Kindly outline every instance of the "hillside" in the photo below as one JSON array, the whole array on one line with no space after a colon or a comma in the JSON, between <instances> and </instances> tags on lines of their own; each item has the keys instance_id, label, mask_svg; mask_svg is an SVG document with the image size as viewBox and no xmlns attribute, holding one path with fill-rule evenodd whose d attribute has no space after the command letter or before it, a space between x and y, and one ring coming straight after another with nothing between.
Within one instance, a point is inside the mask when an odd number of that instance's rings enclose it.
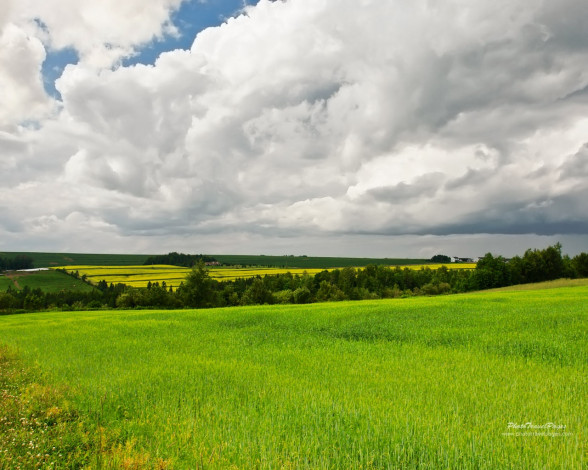
<instances>
[{"instance_id":1,"label":"hillside","mask_svg":"<svg viewBox=\"0 0 588 470\"><path fill-rule=\"evenodd\" d=\"M370 265L407 265L428 263L427 259L373 258L328 257L296 256L242 255L211 255L223 264L234 265L260 266L292 268L312 268L310 269L353 267L360 267Z\"/></svg>"},{"instance_id":2,"label":"hillside","mask_svg":"<svg viewBox=\"0 0 588 470\"><path fill-rule=\"evenodd\" d=\"M34 268L40 268L61 266L68 265L90 265L121 266L143 264L149 255L113 254L98 254L76 253L61 253L39 252L0 252L0 256L8 257L12 258L18 255L25 255L33 258Z\"/></svg>"},{"instance_id":3,"label":"hillside","mask_svg":"<svg viewBox=\"0 0 588 470\"><path fill-rule=\"evenodd\" d=\"M421 259L362 258L330 257L283 256L244 255L209 255L224 264L236 265L301 268L331 268L351 266L357 267L370 265L405 265L425 263L429 260ZM141 265L152 255L146 254L109 254L65 253L19 252L0 252L0 256L11 257L19 255L26 255L33 258L35 268L78 265L93 266L124 266Z\"/></svg>"},{"instance_id":4,"label":"hillside","mask_svg":"<svg viewBox=\"0 0 588 470\"><path fill-rule=\"evenodd\" d=\"M39 271L37 272L13 272L6 275L0 276L0 292L5 291L9 288L16 289L22 289L26 287L33 289L39 288L44 292L49 292L54 293L64 291L76 291L89 292L95 289L87 283L61 272L53 271Z\"/></svg>"}]
</instances>

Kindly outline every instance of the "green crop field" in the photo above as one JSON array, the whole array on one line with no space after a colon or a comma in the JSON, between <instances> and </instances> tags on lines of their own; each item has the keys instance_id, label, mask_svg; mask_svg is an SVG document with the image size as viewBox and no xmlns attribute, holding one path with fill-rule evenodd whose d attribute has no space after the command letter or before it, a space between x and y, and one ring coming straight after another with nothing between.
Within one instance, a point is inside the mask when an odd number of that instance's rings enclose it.
<instances>
[{"instance_id":1,"label":"green crop field","mask_svg":"<svg viewBox=\"0 0 588 470\"><path fill-rule=\"evenodd\" d=\"M113 254L91 254L69 253L53 253L31 252L0 252L0 256L4 257L13 258L18 255L25 255L31 257L35 268L52 267L66 265L134 265L143 264L150 255Z\"/></svg>"},{"instance_id":2,"label":"green crop field","mask_svg":"<svg viewBox=\"0 0 588 470\"><path fill-rule=\"evenodd\" d=\"M287 256L245 255L211 255L221 263L232 265L261 266L271 267L319 269L366 266L370 264L375 265L398 265L421 264L426 263L430 260L422 259L365 258L327 257Z\"/></svg>"},{"instance_id":3,"label":"green crop field","mask_svg":"<svg viewBox=\"0 0 588 470\"><path fill-rule=\"evenodd\" d=\"M70 406L99 430L99 449L111 457L130 449L144 457L145 468L193 469L198 468L347 468L586 469L588 373L588 286L576 286L527 291L483 293L439 297L321 304L173 311L54 312L0 317L0 339L27 364L37 364L49 384L66 384L72 395ZM45 461L59 461L68 450L67 442L48 448ZM5 439L7 449L21 449L16 440ZM29 437L23 436L23 445L29 445Z\"/></svg>"}]
</instances>

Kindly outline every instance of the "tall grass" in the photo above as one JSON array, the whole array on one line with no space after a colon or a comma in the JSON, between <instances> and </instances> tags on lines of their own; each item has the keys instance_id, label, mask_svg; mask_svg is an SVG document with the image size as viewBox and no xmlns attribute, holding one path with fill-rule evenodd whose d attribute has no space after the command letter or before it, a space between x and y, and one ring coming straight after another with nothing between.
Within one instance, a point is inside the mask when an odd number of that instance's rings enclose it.
<instances>
[{"instance_id":1,"label":"tall grass","mask_svg":"<svg viewBox=\"0 0 588 470\"><path fill-rule=\"evenodd\" d=\"M154 458L164 459L174 468L530 468L580 469L587 464L585 458L588 339L588 286L526 292L479 294L398 300L186 311L50 313L0 317L0 341L18 349L25 361L38 363L56 383L66 383L77 391L75 407L118 438L122 447L129 442ZM550 422L566 428L515 429L508 424L543 426Z\"/></svg>"},{"instance_id":2,"label":"tall grass","mask_svg":"<svg viewBox=\"0 0 588 470\"><path fill-rule=\"evenodd\" d=\"M581 278L579 279L559 279L550 281L546 281L538 283L524 284L515 285L494 289L487 290L484 292L502 292L530 290L550 289L564 287L573 287L588 286L588 278Z\"/></svg>"}]
</instances>

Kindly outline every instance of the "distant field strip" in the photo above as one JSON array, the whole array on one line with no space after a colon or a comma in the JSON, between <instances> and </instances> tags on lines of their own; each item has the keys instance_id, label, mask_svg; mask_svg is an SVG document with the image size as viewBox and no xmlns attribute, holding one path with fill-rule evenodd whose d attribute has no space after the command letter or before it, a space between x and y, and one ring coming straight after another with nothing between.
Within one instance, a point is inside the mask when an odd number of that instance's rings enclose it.
<instances>
[{"instance_id":1,"label":"distant field strip","mask_svg":"<svg viewBox=\"0 0 588 470\"><path fill-rule=\"evenodd\" d=\"M390 266L393 268L398 267L402 269L407 268L413 270L418 270L427 268L435 270L440 268L443 266L449 269L476 269L476 263L451 263L449 264L420 264L401 266Z\"/></svg>"},{"instance_id":2,"label":"distant field strip","mask_svg":"<svg viewBox=\"0 0 588 470\"><path fill-rule=\"evenodd\" d=\"M190 271L190 268L166 265L115 266L100 266L81 265L77 266L63 266L55 269L64 269L68 272L73 273L78 272L80 277L85 276L93 285L103 280L108 284L122 283L134 287L147 287L149 282L161 284L165 282L166 286L176 288L183 282ZM238 279L245 279L260 276L291 273L292 275L315 274L326 270L318 268L309 269L297 268L269 268L263 267L253 268L213 267L208 269L211 278L220 281L232 281ZM424 264L399 267L414 270L427 268L434 269L441 268L440 264ZM447 269L475 269L475 263L447 264Z\"/></svg>"},{"instance_id":3,"label":"distant field strip","mask_svg":"<svg viewBox=\"0 0 588 470\"><path fill-rule=\"evenodd\" d=\"M336 257L292 256L247 255L221 255L213 254L212 256L224 265L232 265L276 267L286 268L321 269L350 267L354 267L371 265L400 266L427 263L428 259L392 258L358 258Z\"/></svg>"},{"instance_id":4,"label":"distant field strip","mask_svg":"<svg viewBox=\"0 0 588 470\"><path fill-rule=\"evenodd\" d=\"M304 269L327 268L336 268L350 266L383 265L404 265L426 263L426 259L369 258L320 257L298 256L275 256L253 255L223 255L207 254L224 265L237 266L235 265L266 267L300 268ZM34 267L54 267L66 265L119 266L131 266L142 265L152 255L144 254L99 254L77 253L52 253L30 252L0 252L0 256L12 258L18 255L25 255L33 258Z\"/></svg>"},{"instance_id":5,"label":"distant field strip","mask_svg":"<svg viewBox=\"0 0 588 470\"><path fill-rule=\"evenodd\" d=\"M293 275L300 275L307 274L312 275L324 271L325 269L306 269L296 268L292 269L286 268L212 268L210 271L211 278L221 281L226 280L233 280L241 278L249 278L259 276L283 274L290 273Z\"/></svg>"}]
</instances>

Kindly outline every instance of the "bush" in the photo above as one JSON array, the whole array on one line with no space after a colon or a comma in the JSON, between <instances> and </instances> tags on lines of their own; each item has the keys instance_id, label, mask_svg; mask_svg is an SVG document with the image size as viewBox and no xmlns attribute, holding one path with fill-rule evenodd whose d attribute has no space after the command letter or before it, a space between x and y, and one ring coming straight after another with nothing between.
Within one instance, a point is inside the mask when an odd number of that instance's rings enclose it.
<instances>
[{"instance_id":1,"label":"bush","mask_svg":"<svg viewBox=\"0 0 588 470\"><path fill-rule=\"evenodd\" d=\"M0 310L8 310L16 307L17 303L17 299L16 299L11 295L7 293L0 293Z\"/></svg>"},{"instance_id":2,"label":"bush","mask_svg":"<svg viewBox=\"0 0 588 470\"><path fill-rule=\"evenodd\" d=\"M33 311L42 309L46 306L44 304L44 300L41 295L33 294L28 294L25 299L24 306L25 310L29 310Z\"/></svg>"},{"instance_id":3,"label":"bush","mask_svg":"<svg viewBox=\"0 0 588 470\"><path fill-rule=\"evenodd\" d=\"M312 299L312 295L310 291L307 287L300 287L293 292L293 295L294 303L299 304L303 304L310 303Z\"/></svg>"},{"instance_id":4,"label":"bush","mask_svg":"<svg viewBox=\"0 0 588 470\"><path fill-rule=\"evenodd\" d=\"M252 284L245 292L242 298L242 302L244 305L265 304L273 304L275 300L273 295L271 291L266 287L261 279L255 279Z\"/></svg>"},{"instance_id":5,"label":"bush","mask_svg":"<svg viewBox=\"0 0 588 470\"><path fill-rule=\"evenodd\" d=\"M319 288L316 294L316 300L320 302L327 301L340 301L345 299L345 294L335 285L325 280L320 282Z\"/></svg>"},{"instance_id":6,"label":"bush","mask_svg":"<svg viewBox=\"0 0 588 470\"><path fill-rule=\"evenodd\" d=\"M293 291L289 289L284 290L280 291L274 293L274 296L276 303L280 304L284 304L293 303Z\"/></svg>"}]
</instances>

